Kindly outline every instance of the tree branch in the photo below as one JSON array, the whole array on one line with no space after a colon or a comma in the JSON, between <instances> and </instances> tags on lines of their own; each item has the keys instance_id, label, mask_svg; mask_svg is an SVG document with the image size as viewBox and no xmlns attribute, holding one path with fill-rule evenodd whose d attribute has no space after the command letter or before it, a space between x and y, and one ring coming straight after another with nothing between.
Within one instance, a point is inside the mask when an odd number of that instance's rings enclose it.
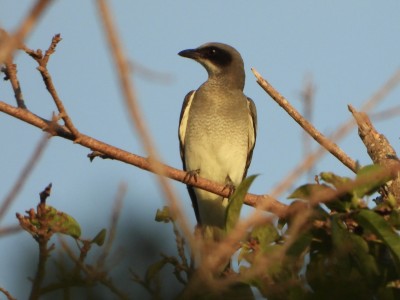
<instances>
[{"instance_id":1,"label":"tree branch","mask_svg":"<svg viewBox=\"0 0 400 300\"><path fill-rule=\"evenodd\" d=\"M388 168L391 167L400 165L400 162L394 149L390 144L384 135L380 134L374 127L366 113L360 112L350 105L348 107L353 116L357 123L359 130L358 129L359 135L365 146L370 157L375 164L378 164ZM396 177L388 186L388 190L395 198L400 205L400 177Z\"/></svg>"},{"instance_id":2,"label":"tree branch","mask_svg":"<svg viewBox=\"0 0 400 300\"><path fill-rule=\"evenodd\" d=\"M92 150L100 152L114 159L137 167L147 171L154 172L153 166L148 159L128 152L103 142L81 133L77 144ZM74 141L74 137L66 127L40 117L24 109L12 106L0 100L0 111L48 132L53 136L58 136L69 140ZM163 169L163 174L167 177L205 190L214 193L223 197L229 197L229 191L222 185L213 182L198 176L197 179L191 178L187 180L186 172L163 164L160 165ZM259 206L279 216L284 216L286 211L286 205L268 195L260 195L248 194L245 199L246 204L252 206Z\"/></svg>"},{"instance_id":3,"label":"tree branch","mask_svg":"<svg viewBox=\"0 0 400 300\"><path fill-rule=\"evenodd\" d=\"M274 100L301 126L311 137L323 147L327 150L352 171L356 172L358 168L357 163L346 154L342 149L316 129L313 125L304 118L272 85L268 82L253 68L252 70L257 80L257 82L271 97Z\"/></svg>"}]
</instances>

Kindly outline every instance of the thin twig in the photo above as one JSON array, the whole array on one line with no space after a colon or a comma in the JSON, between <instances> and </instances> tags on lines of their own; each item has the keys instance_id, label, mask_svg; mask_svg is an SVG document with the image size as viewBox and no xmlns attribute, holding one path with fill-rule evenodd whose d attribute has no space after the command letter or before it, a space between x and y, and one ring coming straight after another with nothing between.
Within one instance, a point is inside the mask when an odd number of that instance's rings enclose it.
<instances>
[{"instance_id":1,"label":"thin twig","mask_svg":"<svg viewBox=\"0 0 400 300\"><path fill-rule=\"evenodd\" d=\"M53 250L53 246L48 247L48 243L53 233L49 228L46 201L47 197L50 195L51 189L51 183L40 194L40 202L37 207L37 215L36 213L37 221L41 226L37 226L37 231L34 236L39 246L39 255L37 267L36 274L33 280L31 291L29 298L31 300L35 300L40 298L41 292L41 286L44 280L46 272L46 264L51 251Z\"/></svg>"},{"instance_id":2,"label":"thin twig","mask_svg":"<svg viewBox=\"0 0 400 300\"><path fill-rule=\"evenodd\" d=\"M309 133L311 137L327 150L352 171L356 172L358 167L356 162L347 155L342 149L316 129L314 126L303 117L301 115L279 92L275 89L253 68L252 70L254 74L257 79L257 83L291 116L305 131Z\"/></svg>"},{"instance_id":3,"label":"thin twig","mask_svg":"<svg viewBox=\"0 0 400 300\"><path fill-rule=\"evenodd\" d=\"M105 264L106 260L110 253L116 234L117 225L120 215L122 208L124 197L126 193L127 187L125 183L121 183L119 187L118 192L114 201L114 207L112 212L111 219L108 232L108 237L104 246L102 252L97 261L98 268L102 268Z\"/></svg>"},{"instance_id":4,"label":"thin twig","mask_svg":"<svg viewBox=\"0 0 400 300\"><path fill-rule=\"evenodd\" d=\"M46 87L48 91L52 97L55 104L59 112L59 115L63 120L66 126L74 136L76 141L78 140L80 135L78 131L74 125L65 108L57 92L55 87L51 76L47 68L47 65L51 56L55 51L58 44L62 39L60 34L56 34L53 38L48 48L43 55L41 50L33 51L35 50L30 49L23 45L21 48L28 54L35 59L39 66L37 68L41 75Z\"/></svg>"},{"instance_id":5,"label":"thin twig","mask_svg":"<svg viewBox=\"0 0 400 300\"><path fill-rule=\"evenodd\" d=\"M21 88L17 75L17 65L13 63L13 60L12 55L10 58L6 60L5 65L4 72L6 76L5 80L6 79L10 81L12 87L14 92L14 96L16 100L17 104L18 107L26 109L28 107L26 107Z\"/></svg>"},{"instance_id":6,"label":"thin twig","mask_svg":"<svg viewBox=\"0 0 400 300\"><path fill-rule=\"evenodd\" d=\"M38 162L48 142L48 135L45 133L37 145L35 149L27 163L23 169L19 177L15 182L14 185L4 200L0 208L0 221L4 215L26 182L34 167ZM20 108L18 109L25 110Z\"/></svg>"},{"instance_id":7,"label":"thin twig","mask_svg":"<svg viewBox=\"0 0 400 300\"><path fill-rule=\"evenodd\" d=\"M9 225L11 226L0 227L0 238L6 235L14 234L15 233L19 232L23 229L18 225Z\"/></svg>"},{"instance_id":8,"label":"thin twig","mask_svg":"<svg viewBox=\"0 0 400 300\"><path fill-rule=\"evenodd\" d=\"M399 105L374 113L370 114L370 118L375 121L383 121L387 120L391 118L399 117L400 115L400 105Z\"/></svg>"},{"instance_id":9,"label":"thin twig","mask_svg":"<svg viewBox=\"0 0 400 300\"><path fill-rule=\"evenodd\" d=\"M86 274L87 278L78 278L81 286L84 282L88 285L94 282L98 282L106 287L120 299L129 299L129 297L123 292L117 288L109 277L107 273L97 269L93 266L87 265L77 257L75 255L72 250L68 245L63 238L60 237L60 241L61 245L65 252L70 258L79 268L82 272ZM46 293L50 291L50 286L54 290L55 288L59 288L58 283L50 285L46 288ZM69 285L73 287L73 284Z\"/></svg>"},{"instance_id":10,"label":"thin twig","mask_svg":"<svg viewBox=\"0 0 400 300\"><path fill-rule=\"evenodd\" d=\"M310 76L307 76L303 89L301 93L301 101L303 108L303 112L305 119L312 123L313 119L314 100L315 94L315 87ZM309 135L304 131L302 131L303 151L303 156L305 156L312 151L312 141ZM309 180L313 177L313 169L310 167L307 172L307 176Z\"/></svg>"},{"instance_id":11,"label":"thin twig","mask_svg":"<svg viewBox=\"0 0 400 300\"><path fill-rule=\"evenodd\" d=\"M6 296L8 300L15 300L17 299L13 297L8 291L1 287L0 288L0 292L1 292Z\"/></svg>"},{"instance_id":12,"label":"thin twig","mask_svg":"<svg viewBox=\"0 0 400 300\"><path fill-rule=\"evenodd\" d=\"M4 38L1 43L0 52L0 63L5 62L7 59L23 42L34 27L38 21L45 10L52 1L53 0L38 0L33 6L21 23L18 29L9 37Z\"/></svg>"}]
</instances>

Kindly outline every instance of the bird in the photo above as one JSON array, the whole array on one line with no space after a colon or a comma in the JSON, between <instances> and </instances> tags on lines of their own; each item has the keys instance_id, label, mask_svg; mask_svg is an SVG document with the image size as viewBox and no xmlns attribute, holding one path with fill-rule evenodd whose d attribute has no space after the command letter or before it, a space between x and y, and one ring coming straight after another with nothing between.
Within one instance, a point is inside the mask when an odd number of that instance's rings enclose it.
<instances>
[{"instance_id":1,"label":"bird","mask_svg":"<svg viewBox=\"0 0 400 300\"><path fill-rule=\"evenodd\" d=\"M184 99L181 111L178 131L181 157L184 169L189 176L199 176L221 184L233 191L242 181L246 176L252 157L257 135L257 114L254 102L243 93L245 82L244 62L239 52L233 47L223 43L212 42L201 45L197 48L180 51L177 55L195 60L205 68L208 74L207 80L196 90L190 91ZM204 190L187 185L198 226L210 226L224 229L226 209L229 200Z\"/></svg>"}]
</instances>

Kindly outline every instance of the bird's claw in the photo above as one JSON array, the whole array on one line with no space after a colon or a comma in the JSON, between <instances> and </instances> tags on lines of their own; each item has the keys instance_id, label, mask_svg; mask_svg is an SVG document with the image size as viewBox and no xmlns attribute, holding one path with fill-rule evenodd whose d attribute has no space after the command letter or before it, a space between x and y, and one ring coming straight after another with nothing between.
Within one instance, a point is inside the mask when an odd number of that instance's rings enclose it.
<instances>
[{"instance_id":1,"label":"bird's claw","mask_svg":"<svg viewBox=\"0 0 400 300\"><path fill-rule=\"evenodd\" d=\"M229 175L228 175L225 180L226 184L224 186L222 190L223 191L227 189L229 190L229 192L228 197L232 196L232 195L234 192L236 188L233 182L230 178Z\"/></svg>"},{"instance_id":2,"label":"bird's claw","mask_svg":"<svg viewBox=\"0 0 400 300\"><path fill-rule=\"evenodd\" d=\"M197 178L200 173L200 169L196 169L196 170L187 171L185 177L184 176L184 181L185 183L189 183L192 179L193 178L195 182L197 182Z\"/></svg>"}]
</instances>

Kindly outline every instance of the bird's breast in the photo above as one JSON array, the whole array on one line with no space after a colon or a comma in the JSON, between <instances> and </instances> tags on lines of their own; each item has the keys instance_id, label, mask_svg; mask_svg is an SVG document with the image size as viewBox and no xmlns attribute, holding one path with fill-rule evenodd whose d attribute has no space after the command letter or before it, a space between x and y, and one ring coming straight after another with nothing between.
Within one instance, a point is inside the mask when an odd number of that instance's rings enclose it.
<instances>
[{"instance_id":1,"label":"bird's breast","mask_svg":"<svg viewBox=\"0 0 400 300\"><path fill-rule=\"evenodd\" d=\"M247 99L240 90L236 93L229 92L223 93L210 93L198 91L193 100L189 113L186 131L185 142L186 164L189 170L200 169L200 175L207 178L220 182L224 181L227 175L237 184L241 181L244 171L248 148L247 147L248 143L249 121L247 103Z\"/></svg>"}]
</instances>

